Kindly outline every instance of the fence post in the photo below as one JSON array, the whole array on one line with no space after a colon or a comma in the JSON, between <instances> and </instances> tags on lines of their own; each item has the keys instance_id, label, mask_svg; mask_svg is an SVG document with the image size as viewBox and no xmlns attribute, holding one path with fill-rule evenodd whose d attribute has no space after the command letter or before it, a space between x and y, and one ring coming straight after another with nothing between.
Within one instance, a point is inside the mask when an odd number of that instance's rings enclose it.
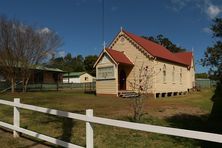
<instances>
[{"instance_id":1,"label":"fence post","mask_svg":"<svg viewBox=\"0 0 222 148\"><path fill-rule=\"evenodd\" d=\"M20 127L20 115L19 108L15 106L14 107L14 112L13 121L14 127ZM13 136L14 138L19 137L19 133L18 132L14 130L13 132ZM20 102L20 98L14 98L14 103L19 104Z\"/></svg>"},{"instance_id":2,"label":"fence post","mask_svg":"<svg viewBox=\"0 0 222 148\"><path fill-rule=\"evenodd\" d=\"M88 120L86 123L86 148L93 148L94 147L93 136L93 126ZM88 119L92 117L93 117L93 110L91 109L87 109L86 112L86 116Z\"/></svg>"}]
</instances>

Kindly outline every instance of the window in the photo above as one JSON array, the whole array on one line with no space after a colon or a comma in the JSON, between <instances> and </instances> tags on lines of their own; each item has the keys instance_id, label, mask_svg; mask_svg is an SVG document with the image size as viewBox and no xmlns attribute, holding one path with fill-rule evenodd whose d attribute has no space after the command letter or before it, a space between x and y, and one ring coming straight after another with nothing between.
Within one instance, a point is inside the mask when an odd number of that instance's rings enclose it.
<instances>
[{"instance_id":1,"label":"window","mask_svg":"<svg viewBox=\"0 0 222 148\"><path fill-rule=\"evenodd\" d=\"M124 37L121 37L120 40L122 43L126 40L125 39Z\"/></svg>"},{"instance_id":2,"label":"window","mask_svg":"<svg viewBox=\"0 0 222 148\"><path fill-rule=\"evenodd\" d=\"M175 80L175 67L173 65L172 76L172 81L174 84Z\"/></svg>"},{"instance_id":3,"label":"window","mask_svg":"<svg viewBox=\"0 0 222 148\"><path fill-rule=\"evenodd\" d=\"M180 82L182 85L182 67L180 70Z\"/></svg>"},{"instance_id":4,"label":"window","mask_svg":"<svg viewBox=\"0 0 222 148\"><path fill-rule=\"evenodd\" d=\"M163 70L163 83L166 83L166 65L164 63Z\"/></svg>"},{"instance_id":5,"label":"window","mask_svg":"<svg viewBox=\"0 0 222 148\"><path fill-rule=\"evenodd\" d=\"M88 81L88 77L85 77L85 81Z\"/></svg>"},{"instance_id":6,"label":"window","mask_svg":"<svg viewBox=\"0 0 222 148\"><path fill-rule=\"evenodd\" d=\"M114 78L114 67L112 66L108 66L110 67L102 67L98 68L98 74L97 72L98 76L98 79L105 79Z\"/></svg>"}]
</instances>

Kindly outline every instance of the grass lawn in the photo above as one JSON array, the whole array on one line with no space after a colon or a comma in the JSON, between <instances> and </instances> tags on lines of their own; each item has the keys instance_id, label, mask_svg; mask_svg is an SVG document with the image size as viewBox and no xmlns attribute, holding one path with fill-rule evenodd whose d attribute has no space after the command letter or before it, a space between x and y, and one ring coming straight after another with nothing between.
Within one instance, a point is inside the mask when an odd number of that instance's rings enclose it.
<instances>
[{"instance_id":1,"label":"grass lawn","mask_svg":"<svg viewBox=\"0 0 222 148\"><path fill-rule=\"evenodd\" d=\"M130 104L131 100L113 97L103 96L98 96L68 91L63 91L59 92L41 92L6 94L0 94L0 99L9 100L13 101L13 98L21 98L21 102L28 104L78 113L85 114L85 109L94 109L94 116L131 121L132 111ZM148 99L144 100L144 115L141 121L143 123L173 127L197 130L204 130L205 123L211 110L213 103L211 99L213 92L212 90L202 90L201 92L197 92L184 96L156 99ZM144 132L94 124L94 139L95 147L165 147L201 147L203 143L200 141L189 139ZM26 110L21 110L21 126L28 129L35 131L70 142L83 146L85 146L85 122L52 116ZM31 146L41 147L48 143L46 143L36 140L34 141L24 138L13 139L11 133L0 130L0 139L1 147L33 147ZM12 123L13 112L12 107L8 107L0 104L0 120L5 122Z\"/></svg>"}]
</instances>

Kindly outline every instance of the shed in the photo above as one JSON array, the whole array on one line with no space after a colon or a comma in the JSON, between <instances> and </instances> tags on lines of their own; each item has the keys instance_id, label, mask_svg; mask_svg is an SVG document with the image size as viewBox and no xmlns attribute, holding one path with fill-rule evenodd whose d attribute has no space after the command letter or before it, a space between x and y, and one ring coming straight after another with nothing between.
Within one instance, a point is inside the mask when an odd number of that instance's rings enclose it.
<instances>
[{"instance_id":1,"label":"shed","mask_svg":"<svg viewBox=\"0 0 222 148\"><path fill-rule=\"evenodd\" d=\"M67 72L69 73L64 73L63 76L63 83L84 83L93 82L95 78L91 75L86 72Z\"/></svg>"}]
</instances>

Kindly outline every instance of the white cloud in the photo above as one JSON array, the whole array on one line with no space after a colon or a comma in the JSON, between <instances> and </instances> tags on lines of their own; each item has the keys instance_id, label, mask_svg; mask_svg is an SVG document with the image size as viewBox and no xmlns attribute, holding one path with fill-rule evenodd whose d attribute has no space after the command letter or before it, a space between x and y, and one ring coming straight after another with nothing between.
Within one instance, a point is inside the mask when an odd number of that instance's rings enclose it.
<instances>
[{"instance_id":1,"label":"white cloud","mask_svg":"<svg viewBox=\"0 0 222 148\"><path fill-rule=\"evenodd\" d=\"M206 27L205 27L201 30L204 32L208 34L210 34L212 32L210 28Z\"/></svg>"},{"instance_id":2,"label":"white cloud","mask_svg":"<svg viewBox=\"0 0 222 148\"><path fill-rule=\"evenodd\" d=\"M50 33L52 31L47 27L45 27L41 29L37 29L36 32L41 34L42 33Z\"/></svg>"},{"instance_id":3,"label":"white cloud","mask_svg":"<svg viewBox=\"0 0 222 148\"><path fill-rule=\"evenodd\" d=\"M192 0L170 0L170 6L167 7L170 8L175 11L180 11L181 10L188 5L188 3Z\"/></svg>"},{"instance_id":4,"label":"white cloud","mask_svg":"<svg viewBox=\"0 0 222 148\"><path fill-rule=\"evenodd\" d=\"M222 5L216 5L215 3L211 3L214 1L210 0L169 0L169 5L166 7L169 8L172 10L177 12L189 7L190 8L195 9L199 9L201 13L205 15L209 18L212 19L218 16L222 11Z\"/></svg>"},{"instance_id":5,"label":"white cloud","mask_svg":"<svg viewBox=\"0 0 222 148\"><path fill-rule=\"evenodd\" d=\"M65 51L59 51L56 53L56 57L65 57L66 53Z\"/></svg>"},{"instance_id":6,"label":"white cloud","mask_svg":"<svg viewBox=\"0 0 222 148\"><path fill-rule=\"evenodd\" d=\"M212 4L210 4L206 10L206 14L212 19L218 16L222 10L221 11L220 7Z\"/></svg>"},{"instance_id":7,"label":"white cloud","mask_svg":"<svg viewBox=\"0 0 222 148\"><path fill-rule=\"evenodd\" d=\"M45 27L45 28L39 30L40 33L49 33L51 30L49 28Z\"/></svg>"}]
</instances>

